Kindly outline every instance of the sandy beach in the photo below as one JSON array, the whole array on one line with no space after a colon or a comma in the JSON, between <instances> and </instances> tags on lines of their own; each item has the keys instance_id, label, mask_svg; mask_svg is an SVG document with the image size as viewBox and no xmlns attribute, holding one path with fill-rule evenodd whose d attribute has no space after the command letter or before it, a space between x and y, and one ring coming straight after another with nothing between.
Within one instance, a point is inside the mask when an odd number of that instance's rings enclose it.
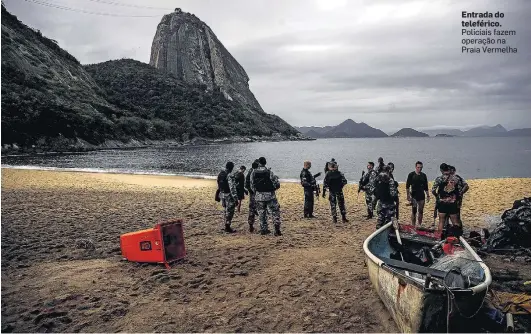
<instances>
[{"instance_id":1,"label":"sandy beach","mask_svg":"<svg viewBox=\"0 0 531 334\"><path fill-rule=\"evenodd\" d=\"M278 193L282 214L282 237L264 236L249 233L247 229L247 198L232 223L238 233L229 235L222 232L222 207L214 199L215 181L180 177L21 170L3 168L2 176L2 331L105 332L236 332L394 332L398 329L368 280L362 248L363 241L374 229L377 220L367 221L363 192L357 201L357 185L350 185L344 190L349 224L332 225L328 199L319 198L315 210L318 220L302 219L303 193L299 184L283 183ZM183 218L188 257L167 271L162 265L130 263L121 259L119 236L124 233L152 227L156 222L173 218ZM464 199L462 216L465 227L471 229L485 227L486 216L501 215L515 200L531 195L531 179L506 179L469 180L470 190ZM405 185L401 183L401 222L408 222L411 214L405 200ZM431 225L434 201L426 206L425 222ZM96 249L83 249L79 240L90 240Z\"/></svg>"}]
</instances>

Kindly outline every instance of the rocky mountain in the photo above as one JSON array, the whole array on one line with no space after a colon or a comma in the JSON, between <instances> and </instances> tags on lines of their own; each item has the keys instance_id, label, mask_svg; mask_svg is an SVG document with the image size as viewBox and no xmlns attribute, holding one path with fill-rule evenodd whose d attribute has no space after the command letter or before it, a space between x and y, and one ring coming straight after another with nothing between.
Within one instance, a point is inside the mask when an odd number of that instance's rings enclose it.
<instances>
[{"instance_id":1,"label":"rocky mountain","mask_svg":"<svg viewBox=\"0 0 531 334\"><path fill-rule=\"evenodd\" d=\"M417 131L411 128L402 128L402 129L391 135L391 137L429 137L429 135L425 133Z\"/></svg>"},{"instance_id":2,"label":"rocky mountain","mask_svg":"<svg viewBox=\"0 0 531 334\"><path fill-rule=\"evenodd\" d=\"M507 133L507 131L502 125L498 124L495 126L485 126L473 128L464 132L462 136L471 137L477 137L494 136L498 136L503 135Z\"/></svg>"},{"instance_id":3,"label":"rocky mountain","mask_svg":"<svg viewBox=\"0 0 531 334\"><path fill-rule=\"evenodd\" d=\"M221 43L209 26L192 14L184 12L178 8L173 12L164 16L158 26L153 41L151 51L150 64L157 68L169 73L173 73L177 78L187 83L205 85L209 91L218 90L228 99L237 101L252 111L263 112L262 108L249 88L249 78L244 69Z\"/></svg>"},{"instance_id":4,"label":"rocky mountain","mask_svg":"<svg viewBox=\"0 0 531 334\"><path fill-rule=\"evenodd\" d=\"M382 131L372 127L364 123L357 123L351 119L347 119L347 120L336 126L314 127L301 127L297 128L299 131L307 136L314 138L368 138L387 137L389 136Z\"/></svg>"},{"instance_id":5,"label":"rocky mountain","mask_svg":"<svg viewBox=\"0 0 531 334\"><path fill-rule=\"evenodd\" d=\"M338 125L331 130L325 133L326 137L341 138L364 138L368 137L372 138L379 137L387 137L387 134L380 130L372 127L364 123L357 123L351 119L347 119L347 120Z\"/></svg>"},{"instance_id":6,"label":"rocky mountain","mask_svg":"<svg viewBox=\"0 0 531 334\"><path fill-rule=\"evenodd\" d=\"M82 66L77 59L64 50L54 41L43 36L39 31L29 28L8 12L2 3L2 69L1 74L2 102L2 148L33 148L47 150L69 150L104 147L140 146L156 144L158 140L173 144L203 138L215 140L225 138L233 138L246 141L259 140L303 139L300 133L277 116L266 114L251 101L245 104L237 99L240 86L232 85L224 91L217 89L205 90L206 84L198 84L139 62L131 60L110 61L100 64ZM233 72L228 70L226 76L239 82L243 77L235 78ZM226 68L235 67L237 63L225 64ZM248 91L242 90L241 96L248 96Z\"/></svg>"}]
</instances>

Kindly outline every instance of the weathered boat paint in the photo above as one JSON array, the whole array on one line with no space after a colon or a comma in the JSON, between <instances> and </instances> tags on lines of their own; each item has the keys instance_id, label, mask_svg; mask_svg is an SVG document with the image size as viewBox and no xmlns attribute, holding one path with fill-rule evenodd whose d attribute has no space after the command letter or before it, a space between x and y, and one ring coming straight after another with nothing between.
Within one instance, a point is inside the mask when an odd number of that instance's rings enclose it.
<instances>
[{"instance_id":1,"label":"weathered boat paint","mask_svg":"<svg viewBox=\"0 0 531 334\"><path fill-rule=\"evenodd\" d=\"M446 293L428 290L424 286L424 280L407 276L404 271L388 266L369 249L378 249L382 254L390 253L391 249L387 239L392 223L388 223L373 233L365 240L363 247L370 280L382 301L391 314L395 322L401 331L407 333L446 331L447 301ZM490 271L464 239L460 237L460 242L474 257L484 271L484 282L474 287L454 292L458 304L463 312L473 312L480 307L491 281Z\"/></svg>"}]
</instances>

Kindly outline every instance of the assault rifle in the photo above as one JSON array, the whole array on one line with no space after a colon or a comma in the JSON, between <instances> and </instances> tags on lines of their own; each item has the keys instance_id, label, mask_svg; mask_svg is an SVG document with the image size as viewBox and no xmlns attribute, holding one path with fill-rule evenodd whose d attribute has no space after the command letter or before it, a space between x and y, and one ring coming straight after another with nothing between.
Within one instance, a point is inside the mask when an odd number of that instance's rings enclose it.
<instances>
[{"instance_id":1,"label":"assault rifle","mask_svg":"<svg viewBox=\"0 0 531 334\"><path fill-rule=\"evenodd\" d=\"M319 199L320 191L320 187L315 180L314 189L315 193L317 198L318 201ZM321 175L321 172L318 173L314 175L313 176L314 180Z\"/></svg>"},{"instance_id":2,"label":"assault rifle","mask_svg":"<svg viewBox=\"0 0 531 334\"><path fill-rule=\"evenodd\" d=\"M365 170L363 170L362 173L362 175L359 181L358 186L358 193L357 200L359 200L359 193L361 192L362 188L362 182L365 172Z\"/></svg>"}]
</instances>

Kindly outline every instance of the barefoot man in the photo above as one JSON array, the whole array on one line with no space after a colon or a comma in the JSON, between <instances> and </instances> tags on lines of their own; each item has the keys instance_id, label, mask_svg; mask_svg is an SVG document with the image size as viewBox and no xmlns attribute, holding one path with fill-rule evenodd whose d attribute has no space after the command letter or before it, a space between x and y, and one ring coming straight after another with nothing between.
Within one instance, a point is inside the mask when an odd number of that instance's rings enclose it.
<instances>
[{"instance_id":1,"label":"barefoot man","mask_svg":"<svg viewBox=\"0 0 531 334\"><path fill-rule=\"evenodd\" d=\"M422 162L417 161L415 165L415 171L409 173L407 180L406 185L407 200L412 204L412 215L411 217L412 225L415 226L417 222L417 213L418 215L418 224L422 225L425 200L430 201L430 196L428 187L428 183L426 174L422 172L423 166Z\"/></svg>"}]
</instances>

